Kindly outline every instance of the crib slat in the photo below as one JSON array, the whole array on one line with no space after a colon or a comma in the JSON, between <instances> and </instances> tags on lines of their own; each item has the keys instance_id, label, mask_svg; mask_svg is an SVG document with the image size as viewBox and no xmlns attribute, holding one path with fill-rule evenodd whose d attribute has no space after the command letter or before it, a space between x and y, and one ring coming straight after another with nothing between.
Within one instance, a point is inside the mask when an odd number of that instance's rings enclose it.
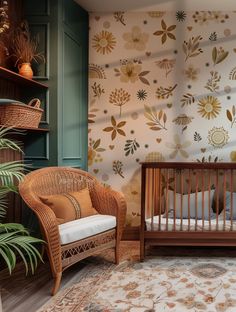
<instances>
[{"instance_id":1,"label":"crib slat","mask_svg":"<svg viewBox=\"0 0 236 312\"><path fill-rule=\"evenodd\" d=\"M224 170L223 183L223 229L225 232L226 228L226 173Z\"/></svg>"},{"instance_id":2,"label":"crib slat","mask_svg":"<svg viewBox=\"0 0 236 312\"><path fill-rule=\"evenodd\" d=\"M181 218L180 223L181 221L180 225L180 229L182 232L183 228L183 173L181 169L180 173L180 177L181 183L180 181L181 185L181 207L180 220Z\"/></svg>"},{"instance_id":3,"label":"crib slat","mask_svg":"<svg viewBox=\"0 0 236 312\"><path fill-rule=\"evenodd\" d=\"M198 190L198 171L196 171L195 180L196 181L195 184L196 185L195 190L195 231L197 231L198 223L197 217L198 213L198 194L197 196Z\"/></svg>"},{"instance_id":4,"label":"crib slat","mask_svg":"<svg viewBox=\"0 0 236 312\"><path fill-rule=\"evenodd\" d=\"M155 204L155 198L156 200L155 191L155 168L151 169L151 194L155 196L151 196L152 205L151 206L151 231L153 231L154 227L153 220Z\"/></svg>"},{"instance_id":5,"label":"crib slat","mask_svg":"<svg viewBox=\"0 0 236 312\"><path fill-rule=\"evenodd\" d=\"M190 231L190 199L191 187L192 179L191 181L192 177L191 174L192 170L190 168L188 171L188 181L189 179L188 188L188 231Z\"/></svg>"},{"instance_id":6,"label":"crib slat","mask_svg":"<svg viewBox=\"0 0 236 312\"><path fill-rule=\"evenodd\" d=\"M159 174L159 231L161 231L161 220L162 204L162 170L160 167L159 171L160 169Z\"/></svg>"},{"instance_id":7,"label":"crib slat","mask_svg":"<svg viewBox=\"0 0 236 312\"><path fill-rule=\"evenodd\" d=\"M234 172L232 168L230 171L230 193L231 191L230 198L230 213L231 227L232 232L233 230L233 204L234 206L233 201L233 172Z\"/></svg>"},{"instance_id":8,"label":"crib slat","mask_svg":"<svg viewBox=\"0 0 236 312\"><path fill-rule=\"evenodd\" d=\"M169 205L169 199L168 201L169 197L168 199L169 195L168 197L169 193L168 195L169 191L168 193L169 189L169 168L165 170L167 171L166 178L166 207L165 205L166 213L166 231L168 231L168 221Z\"/></svg>"},{"instance_id":9,"label":"crib slat","mask_svg":"<svg viewBox=\"0 0 236 312\"><path fill-rule=\"evenodd\" d=\"M205 209L204 205L205 201L204 203L204 198L205 192L204 194L205 189L204 184L204 170L201 170L201 182L202 198L202 204L201 202L202 206L202 231L204 231L205 221L205 217L204 219L205 213L204 215Z\"/></svg>"},{"instance_id":10,"label":"crib slat","mask_svg":"<svg viewBox=\"0 0 236 312\"><path fill-rule=\"evenodd\" d=\"M216 231L218 231L218 227L219 217L218 219L219 211L219 173L217 168L216 171Z\"/></svg>"},{"instance_id":11,"label":"crib slat","mask_svg":"<svg viewBox=\"0 0 236 312\"><path fill-rule=\"evenodd\" d=\"M211 200L210 196L211 190L211 170L208 170L208 208L209 224L209 231L211 231Z\"/></svg>"},{"instance_id":12,"label":"crib slat","mask_svg":"<svg viewBox=\"0 0 236 312\"><path fill-rule=\"evenodd\" d=\"M146 192L145 205L145 219L150 217L149 210L150 212L150 186L151 188L150 179L150 169L148 168L145 169L146 175L146 183L145 187L146 191L145 194Z\"/></svg>"},{"instance_id":13,"label":"crib slat","mask_svg":"<svg viewBox=\"0 0 236 312\"><path fill-rule=\"evenodd\" d=\"M174 218L173 222L174 222L173 226L173 230L176 231L176 171L174 168L174 194L173 198L174 204L174 211L173 215L174 213Z\"/></svg>"}]
</instances>

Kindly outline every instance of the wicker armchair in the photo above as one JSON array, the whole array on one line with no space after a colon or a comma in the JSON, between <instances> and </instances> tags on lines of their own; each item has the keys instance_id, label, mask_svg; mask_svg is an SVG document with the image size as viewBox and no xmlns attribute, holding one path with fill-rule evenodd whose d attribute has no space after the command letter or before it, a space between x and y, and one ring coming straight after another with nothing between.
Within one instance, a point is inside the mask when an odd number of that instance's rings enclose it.
<instances>
[{"instance_id":1,"label":"wicker armchair","mask_svg":"<svg viewBox=\"0 0 236 312\"><path fill-rule=\"evenodd\" d=\"M49 167L37 170L26 175L25 179L20 183L19 188L20 194L26 203L36 214L39 220L43 237L47 243L46 248L50 263L52 273L54 280L54 285L52 291L52 296L56 293L60 286L62 272L74 263L94 254L99 253L108 248L114 248L115 252L115 262L119 264L119 246L125 222L126 212L126 202L121 194L103 186L92 176L88 173L84 171L67 167ZM60 227L57 222L56 217L52 209L46 205L40 200L40 196L68 193L80 190L85 187L85 183L88 188L93 206L101 215L108 215L116 217L116 226L110 229L92 236L66 244L61 244L60 231Z\"/></svg>"}]
</instances>

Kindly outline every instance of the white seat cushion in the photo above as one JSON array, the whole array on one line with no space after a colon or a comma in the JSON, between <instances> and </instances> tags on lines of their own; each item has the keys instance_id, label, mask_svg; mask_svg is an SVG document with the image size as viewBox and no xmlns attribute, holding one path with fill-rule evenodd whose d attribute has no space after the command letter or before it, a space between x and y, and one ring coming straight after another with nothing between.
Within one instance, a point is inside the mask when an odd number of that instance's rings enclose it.
<instances>
[{"instance_id":1,"label":"white seat cushion","mask_svg":"<svg viewBox=\"0 0 236 312\"><path fill-rule=\"evenodd\" d=\"M64 223L59 225L59 231L61 243L62 245L66 244L89 237L116 227L116 217L110 215L106 215L96 214L98 215L94 215L87 217L79 219Z\"/></svg>"}]
</instances>

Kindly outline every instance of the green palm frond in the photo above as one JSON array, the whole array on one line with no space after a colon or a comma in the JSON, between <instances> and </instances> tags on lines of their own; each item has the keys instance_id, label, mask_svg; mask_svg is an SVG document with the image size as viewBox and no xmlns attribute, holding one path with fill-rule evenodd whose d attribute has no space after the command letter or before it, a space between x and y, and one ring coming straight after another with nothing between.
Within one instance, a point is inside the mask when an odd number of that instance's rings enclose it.
<instances>
[{"instance_id":1,"label":"green palm frond","mask_svg":"<svg viewBox=\"0 0 236 312\"><path fill-rule=\"evenodd\" d=\"M17 131L12 128L13 127L0 127L0 149L8 149L8 148L12 150L18 151L22 153L24 153L23 152L20 146L22 144L18 141L6 138L5 136L9 136L11 134L20 134L18 133L24 134L20 131Z\"/></svg>"},{"instance_id":2,"label":"green palm frond","mask_svg":"<svg viewBox=\"0 0 236 312\"><path fill-rule=\"evenodd\" d=\"M6 205L6 201L5 203L1 202L0 203L0 220L4 218L6 215L6 207L7 209Z\"/></svg>"},{"instance_id":3,"label":"green palm frond","mask_svg":"<svg viewBox=\"0 0 236 312\"><path fill-rule=\"evenodd\" d=\"M32 237L22 224L14 223L0 223L0 256L5 262L10 273L15 267L17 258L17 254L21 258L25 266L26 274L30 268L33 274L39 260L43 261L38 249L34 245L43 242L42 240ZM0 221L5 215L7 206L6 195L10 192L17 192L17 183L24 177L25 165L20 161L0 163ZM0 127L0 149L9 149L22 152L18 142L16 141L9 140L6 136L13 133L16 133L14 129L10 128Z\"/></svg>"},{"instance_id":4,"label":"green palm frond","mask_svg":"<svg viewBox=\"0 0 236 312\"><path fill-rule=\"evenodd\" d=\"M14 180L20 181L24 176L24 173L22 172L24 169L24 164L20 161L13 161L11 162L1 163L0 166L0 183L4 186L10 186L14 185Z\"/></svg>"},{"instance_id":5,"label":"green palm frond","mask_svg":"<svg viewBox=\"0 0 236 312\"><path fill-rule=\"evenodd\" d=\"M7 233L11 231L19 231L23 234L29 235L29 233L22 224L14 223L0 223L0 233L4 232ZM0 239L1 241L1 237Z\"/></svg>"},{"instance_id":6,"label":"green palm frond","mask_svg":"<svg viewBox=\"0 0 236 312\"><path fill-rule=\"evenodd\" d=\"M44 242L41 240L27 235L23 235L21 230L18 231L8 232L0 235L0 254L6 263L10 273L11 273L15 266L16 262L16 253L20 256L25 265L27 275L30 266L31 271L33 274L38 264L38 260L43 261L42 257L37 249L34 245L35 244Z\"/></svg>"}]
</instances>

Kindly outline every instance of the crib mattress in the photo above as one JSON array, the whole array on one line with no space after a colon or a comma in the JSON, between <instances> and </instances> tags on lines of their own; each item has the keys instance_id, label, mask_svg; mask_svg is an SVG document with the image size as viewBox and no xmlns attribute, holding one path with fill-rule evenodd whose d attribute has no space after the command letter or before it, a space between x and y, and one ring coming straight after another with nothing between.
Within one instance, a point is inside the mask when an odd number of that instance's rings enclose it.
<instances>
[{"instance_id":1,"label":"crib mattress","mask_svg":"<svg viewBox=\"0 0 236 312\"><path fill-rule=\"evenodd\" d=\"M172 218L168 218L168 224L166 227L167 219L163 215L159 216L159 215L153 217L153 222L151 218L146 219L146 223L147 231L152 231L150 230L157 231L171 231L175 229L177 231L214 231L218 230L221 231L225 231L236 230L236 220L233 220L232 224L230 220L225 220L225 223L221 214L218 218L218 228L217 225L217 221L215 218L210 220L211 221L205 221L204 219L204 225L202 221L203 220L197 220L197 224L195 219L176 219L175 222L175 227L174 224L174 219Z\"/></svg>"}]
</instances>

